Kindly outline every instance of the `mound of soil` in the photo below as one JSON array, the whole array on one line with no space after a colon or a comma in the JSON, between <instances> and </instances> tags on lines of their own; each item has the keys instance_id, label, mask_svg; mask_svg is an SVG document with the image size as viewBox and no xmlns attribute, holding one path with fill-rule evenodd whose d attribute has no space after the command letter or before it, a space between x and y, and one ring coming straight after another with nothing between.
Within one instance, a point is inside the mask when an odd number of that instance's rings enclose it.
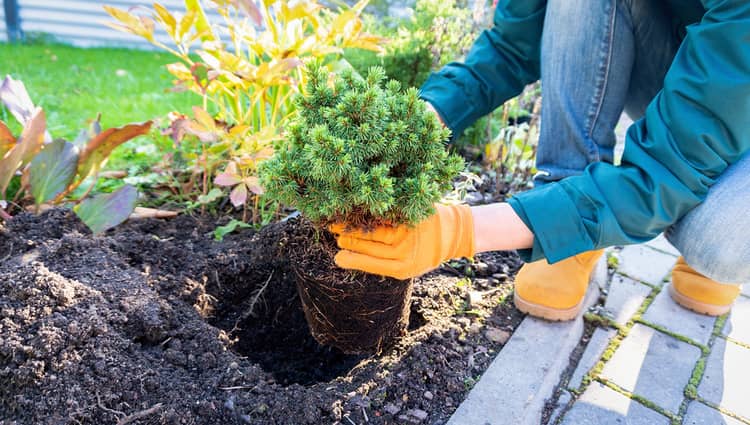
<instances>
[{"instance_id":1,"label":"mound of soil","mask_svg":"<svg viewBox=\"0 0 750 425\"><path fill-rule=\"evenodd\" d=\"M457 261L415 282L409 332L400 342L380 356L352 356L318 345L307 328L285 247L289 237L289 223L276 223L257 232L247 230L214 242L211 233L220 220L182 216L170 221L148 220L127 223L102 236L92 236L73 214L53 209L39 216L23 214L0 227L0 424L208 424L445 423L519 322L522 316L505 302L520 260L512 253L490 253L472 265Z\"/></svg>"}]
</instances>

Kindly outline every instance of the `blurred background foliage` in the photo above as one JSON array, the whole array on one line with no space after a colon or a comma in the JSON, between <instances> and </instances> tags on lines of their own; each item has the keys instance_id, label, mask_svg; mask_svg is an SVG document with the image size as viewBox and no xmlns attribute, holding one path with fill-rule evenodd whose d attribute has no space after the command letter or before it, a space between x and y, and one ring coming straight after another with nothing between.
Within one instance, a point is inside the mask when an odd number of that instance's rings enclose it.
<instances>
[{"instance_id":1,"label":"blurred background foliage","mask_svg":"<svg viewBox=\"0 0 750 425\"><path fill-rule=\"evenodd\" d=\"M270 153L266 148L283 144L284 121L293 110L288 109L268 126L258 125L261 110L273 104L273 98L286 105L300 83L298 67L304 60L324 58L332 71L350 65L362 74L373 65L383 66L388 77L418 88L430 74L451 61L461 61L478 35L492 24L492 0L372 0L368 2L321 0L324 11L308 10L308 16L299 16L301 28L338 26L339 35L315 42L323 47L298 61L286 60L280 68L282 77L267 96L253 97L253 88L245 81L234 80L239 65L228 60L227 52L238 50L205 43L199 17L192 16L184 27L196 45L182 51L138 51L114 48L81 49L61 44L44 35L34 35L21 45L0 44L0 57L11 58L0 62L0 72L24 81L31 95L48 113L48 128L54 137L73 137L101 111L105 127L136 121L155 120L154 130L115 149L107 166L109 170L125 171L126 177L100 180L97 191L112 191L127 183L137 186L144 195L140 203L184 211L199 210L222 214L226 213L259 224L278 218L283 206L265 206L253 178L256 162ZM476 176L457 180L463 197L474 203L501 200L516 191L527 189L535 172L534 161L538 132L541 89L537 83L466 130L451 147L471 162L468 171ZM241 101L256 108L255 112L209 99L201 90L219 80L234 93L224 99ZM271 15L242 9L239 13L227 13L228 22L208 22L214 27L267 18ZM248 62L253 66L280 64L262 47L241 38L257 55ZM133 20L134 28L147 36L149 25L171 24L169 15L141 13L146 19L143 29ZM230 0L190 0L185 4L246 5L254 2ZM218 175L223 175L219 182L234 182L228 186L213 183ZM0 109L0 118L7 122L7 112ZM175 90L174 79L187 90ZM177 13L170 13L176 19L189 20ZM346 14L346 25L335 20ZM178 68L173 64L175 57L184 65ZM300 29L300 39L311 33ZM341 35L359 43L346 43ZM186 130L176 138L175 130ZM242 189L246 197L237 196ZM250 144L248 149L235 149Z\"/></svg>"}]
</instances>

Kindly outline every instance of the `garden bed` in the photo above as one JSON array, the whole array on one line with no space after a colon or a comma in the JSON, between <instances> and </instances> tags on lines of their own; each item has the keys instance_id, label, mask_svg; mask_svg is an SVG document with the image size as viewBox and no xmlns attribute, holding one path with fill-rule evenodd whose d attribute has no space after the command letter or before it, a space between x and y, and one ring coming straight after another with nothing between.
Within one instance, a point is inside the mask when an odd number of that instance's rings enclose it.
<instances>
[{"instance_id":1,"label":"garden bed","mask_svg":"<svg viewBox=\"0 0 750 425\"><path fill-rule=\"evenodd\" d=\"M445 423L522 319L510 302L512 277L521 263L514 253L481 254L477 264L453 263L416 281L408 333L399 343L379 356L350 356L318 345L309 334L284 248L290 226L279 222L256 232L249 230L227 236L221 243L213 240L212 231L222 220L181 216L171 221L149 220L130 222L95 238L74 215L63 210L51 210L39 216L20 214L0 230L0 423L37 424L210 424Z\"/></svg>"}]
</instances>

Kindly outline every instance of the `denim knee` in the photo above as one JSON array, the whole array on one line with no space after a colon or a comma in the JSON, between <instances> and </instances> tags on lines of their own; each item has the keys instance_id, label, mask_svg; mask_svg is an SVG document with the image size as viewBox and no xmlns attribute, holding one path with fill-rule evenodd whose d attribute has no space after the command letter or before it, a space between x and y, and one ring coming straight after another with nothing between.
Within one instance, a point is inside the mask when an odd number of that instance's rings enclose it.
<instances>
[{"instance_id":1,"label":"denim knee","mask_svg":"<svg viewBox=\"0 0 750 425\"><path fill-rule=\"evenodd\" d=\"M710 190L704 202L695 208L665 232L665 236L681 253L687 263L697 271L717 281L727 283L750 283L750 200L750 153L746 153L744 157L725 171Z\"/></svg>"}]
</instances>

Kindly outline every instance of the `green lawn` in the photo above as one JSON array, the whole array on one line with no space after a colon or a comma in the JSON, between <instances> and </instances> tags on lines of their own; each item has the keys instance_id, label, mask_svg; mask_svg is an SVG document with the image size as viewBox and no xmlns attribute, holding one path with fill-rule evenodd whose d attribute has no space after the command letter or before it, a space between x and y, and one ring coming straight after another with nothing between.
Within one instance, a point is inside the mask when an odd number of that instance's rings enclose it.
<instances>
[{"instance_id":1,"label":"green lawn","mask_svg":"<svg viewBox=\"0 0 750 425\"><path fill-rule=\"evenodd\" d=\"M53 137L73 138L88 121L101 111L103 127L116 126L135 121L142 121L161 116L172 110L189 111L192 104L198 100L195 94L166 92L171 86L172 78L163 65L175 61L166 53L107 48L81 49L65 45L47 44L15 45L0 43L0 78L7 74L23 81L34 102L45 109L48 120L48 126ZM7 122L14 120L2 110L0 118Z\"/></svg>"}]
</instances>

